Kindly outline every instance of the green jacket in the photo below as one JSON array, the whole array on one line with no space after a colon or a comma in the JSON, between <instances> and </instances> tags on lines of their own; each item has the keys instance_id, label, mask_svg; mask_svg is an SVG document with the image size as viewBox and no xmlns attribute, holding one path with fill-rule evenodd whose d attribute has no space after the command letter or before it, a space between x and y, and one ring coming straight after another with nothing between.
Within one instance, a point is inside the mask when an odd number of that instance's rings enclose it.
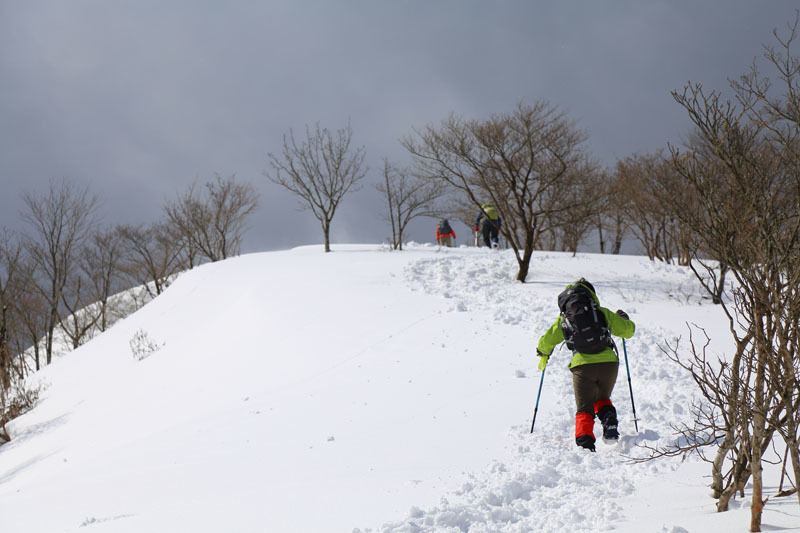
<instances>
[{"instance_id":1,"label":"green jacket","mask_svg":"<svg viewBox=\"0 0 800 533\"><path fill-rule=\"evenodd\" d=\"M625 319L610 310L599 305L599 300L594 292L587 287L604 315L611 333L622 338L631 338L635 331L635 325L633 321ZM563 331L561 325L564 318L560 316L540 338L538 344L538 349L542 354L550 355L558 344L564 341ZM570 369L580 365L603 362L619 362L616 352L610 347L596 354L585 354L575 351L569 365ZM568 289L576 284L571 284L565 288Z\"/></svg>"}]
</instances>

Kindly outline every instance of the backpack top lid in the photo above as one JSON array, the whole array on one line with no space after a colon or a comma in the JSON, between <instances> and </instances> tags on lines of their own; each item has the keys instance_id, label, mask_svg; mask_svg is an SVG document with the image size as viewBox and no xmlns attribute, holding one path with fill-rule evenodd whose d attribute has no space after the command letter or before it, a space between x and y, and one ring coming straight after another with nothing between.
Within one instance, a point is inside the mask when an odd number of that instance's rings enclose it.
<instances>
[{"instance_id":1,"label":"backpack top lid","mask_svg":"<svg viewBox=\"0 0 800 533\"><path fill-rule=\"evenodd\" d=\"M587 287L591 292L596 294L596 292L592 284L585 279L585 278L581 277L580 279L575 282L575 285L581 284Z\"/></svg>"},{"instance_id":2,"label":"backpack top lid","mask_svg":"<svg viewBox=\"0 0 800 533\"><path fill-rule=\"evenodd\" d=\"M558 305L563 319L561 325L568 348L574 351L589 354L594 354L612 346L607 323L605 317L599 308L599 303L590 283L584 280L578 283L570 285L558 296Z\"/></svg>"},{"instance_id":3,"label":"backpack top lid","mask_svg":"<svg viewBox=\"0 0 800 533\"><path fill-rule=\"evenodd\" d=\"M486 203L481 206L482 210L490 219L494 220L498 220L498 213L495 207L492 204Z\"/></svg>"},{"instance_id":4,"label":"backpack top lid","mask_svg":"<svg viewBox=\"0 0 800 533\"><path fill-rule=\"evenodd\" d=\"M598 305L599 303L593 290L590 290L586 283L575 283L567 286L558 296L558 306L561 313L568 315L578 311L578 307L572 307L568 304L576 304L580 307L590 306L589 307Z\"/></svg>"},{"instance_id":5,"label":"backpack top lid","mask_svg":"<svg viewBox=\"0 0 800 533\"><path fill-rule=\"evenodd\" d=\"M449 233L452 231L449 224L448 220L446 218L442 218L439 223L439 227L440 231L445 233Z\"/></svg>"}]
</instances>

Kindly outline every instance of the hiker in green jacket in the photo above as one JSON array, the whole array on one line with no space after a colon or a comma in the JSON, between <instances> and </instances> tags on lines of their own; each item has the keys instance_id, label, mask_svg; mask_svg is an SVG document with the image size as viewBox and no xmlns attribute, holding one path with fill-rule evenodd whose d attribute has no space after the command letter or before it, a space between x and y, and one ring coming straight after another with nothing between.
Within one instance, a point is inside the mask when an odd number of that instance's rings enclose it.
<instances>
[{"instance_id":1,"label":"hiker in green jacket","mask_svg":"<svg viewBox=\"0 0 800 533\"><path fill-rule=\"evenodd\" d=\"M595 451L594 422L595 415L599 418L603 427L603 438L608 441L615 441L619 438L617 412L610 399L618 374L619 361L611 334L628 339L635 333L635 325L624 311L619 310L615 313L600 305L592 284L582 278L569 286L559 295L558 302L561 315L539 339L537 353L540 358L539 368L543 371L553 350L559 343L565 342L573 354L569 367L573 375L573 384L576 407L576 445Z\"/></svg>"},{"instance_id":2,"label":"hiker in green jacket","mask_svg":"<svg viewBox=\"0 0 800 533\"><path fill-rule=\"evenodd\" d=\"M502 225L502 221L498 212L494 206L485 202L481 207L481 210L478 215L475 222L474 230L477 234L482 232L484 242L487 247L494 248L499 248L498 236L499 230Z\"/></svg>"}]
</instances>

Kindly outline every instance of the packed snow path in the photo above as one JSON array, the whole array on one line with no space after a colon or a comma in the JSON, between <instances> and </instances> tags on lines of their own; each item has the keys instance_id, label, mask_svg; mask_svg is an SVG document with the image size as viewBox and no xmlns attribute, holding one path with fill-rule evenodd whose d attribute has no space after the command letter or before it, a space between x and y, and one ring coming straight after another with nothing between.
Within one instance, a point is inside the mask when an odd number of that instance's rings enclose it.
<instances>
[{"instance_id":1,"label":"packed snow path","mask_svg":"<svg viewBox=\"0 0 800 533\"><path fill-rule=\"evenodd\" d=\"M557 317L556 297L567 284L583 276L592 281L604 306L626 309L637 323L637 335L628 343L640 431L635 433L624 361L613 398L619 412L622 437L618 445L606 445L598 438L598 453L590 454L574 445L574 406L571 375L566 366L571 356L565 348L555 350L546 375L534 435L530 434L529 418L510 430L507 444L512 450L509 461L496 463L482 473L472 473L460 489L442 499L441 505L426 509L412 508L407 518L383 525L380 531L602 531L615 529L624 521L623 498L636 494L635 480L677 467L673 460L633 465L625 457L644 455L635 445L646 441L651 445L671 437L670 424L686 419L693 389L678 367L666 358L658 345L680 333L664 328L663 301L677 300L694 309L702 300L699 288L686 269L651 263L641 258L622 257L597 259L589 255L568 259L562 254L536 254L527 285L514 281L517 266L510 253L499 254L484 250L484 254L453 254L416 261L405 270L411 286L452 300L451 312L474 311L487 318L482 329L490 336L497 323L516 325L526 331L530 339L517 374L530 380L530 395L519 400L533 408L539 372L534 365L535 342ZM513 409L519 406L496 406L500 409ZM646 275L631 271L643 269Z\"/></svg>"}]
</instances>

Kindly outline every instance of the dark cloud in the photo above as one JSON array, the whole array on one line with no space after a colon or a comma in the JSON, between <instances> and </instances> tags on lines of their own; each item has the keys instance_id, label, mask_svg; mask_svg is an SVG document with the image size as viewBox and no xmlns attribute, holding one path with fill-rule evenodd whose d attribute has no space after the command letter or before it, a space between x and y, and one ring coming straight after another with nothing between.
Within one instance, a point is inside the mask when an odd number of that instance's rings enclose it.
<instances>
[{"instance_id":1,"label":"dark cloud","mask_svg":"<svg viewBox=\"0 0 800 533\"><path fill-rule=\"evenodd\" d=\"M364 1L85 1L0 2L0 226L17 227L21 191L44 190L51 178L67 178L89 184L103 197L106 221L131 223L158 220L162 203L196 180L210 180L215 172L255 183L263 198L246 246L251 250L278 248L322 240L314 217L297 211L295 199L261 176L268 167L267 153L279 151L282 134L317 122L334 129L351 122L357 144L365 144L374 182L383 156L403 165L409 161L398 141L414 127L437 122L451 112L478 118L511 110L518 101L545 98L563 107L590 133L593 152L606 164L635 152L656 150L681 139L689 124L668 93L690 80L725 89L727 79L742 74L772 39L771 31L794 19L794 1L626 2L462 1ZM334 241L383 241L389 232L378 217L382 201L369 184L352 196L334 221ZM412 227L412 239L432 241L432 223L421 222Z\"/></svg>"}]
</instances>

